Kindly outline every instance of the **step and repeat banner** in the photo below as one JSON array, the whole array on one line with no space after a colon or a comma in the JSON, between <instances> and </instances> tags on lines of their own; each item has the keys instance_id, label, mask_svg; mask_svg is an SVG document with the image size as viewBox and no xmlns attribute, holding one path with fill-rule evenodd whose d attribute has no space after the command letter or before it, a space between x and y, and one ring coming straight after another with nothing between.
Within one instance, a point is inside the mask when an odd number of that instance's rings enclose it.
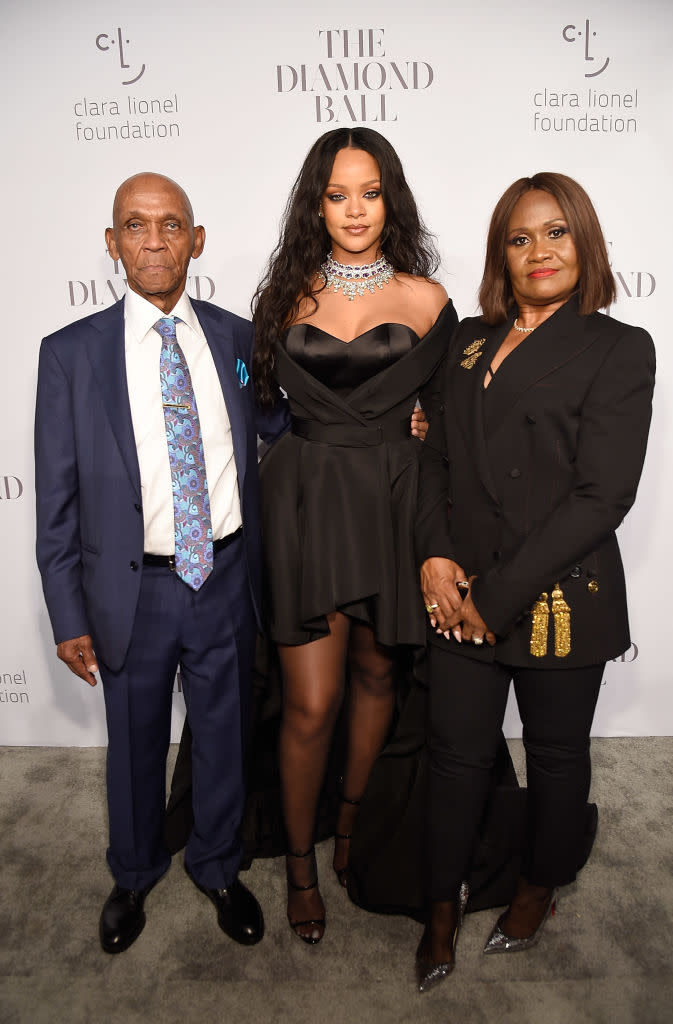
<instances>
[{"instance_id":1,"label":"step and repeat banner","mask_svg":"<svg viewBox=\"0 0 673 1024\"><path fill-rule=\"evenodd\" d=\"M479 4L434 0L342 3L335 6L250 0L244 4L172 0L144 8L130 0L8 0L3 6L2 104L3 113L3 427L0 448L0 517L4 566L0 642L0 744L94 745L106 742L101 688L89 689L57 662L34 559L33 409L39 339L64 324L110 305L124 294L123 268L109 259L103 242L117 185L142 169L164 172L183 184L207 233L205 252L191 267L189 293L249 316L249 301L277 238L279 218L306 151L318 135L337 126L367 125L385 134L397 148L427 225L438 237L442 255L441 276L461 315L475 315L487 223L495 202L512 180L544 169L577 177L595 201L609 244L619 295L613 316L648 328L658 345L659 373L651 441L637 504L620 531L629 587L633 643L627 654L607 667L595 725L596 735L673 734L673 693L667 644L671 551L673 365L667 331L672 284L671 223L673 5L667 0L568 0L552 5L525 0L482 0ZM178 679L175 696L175 734L184 714ZM511 706L506 731L515 736L520 726Z\"/></svg>"}]
</instances>

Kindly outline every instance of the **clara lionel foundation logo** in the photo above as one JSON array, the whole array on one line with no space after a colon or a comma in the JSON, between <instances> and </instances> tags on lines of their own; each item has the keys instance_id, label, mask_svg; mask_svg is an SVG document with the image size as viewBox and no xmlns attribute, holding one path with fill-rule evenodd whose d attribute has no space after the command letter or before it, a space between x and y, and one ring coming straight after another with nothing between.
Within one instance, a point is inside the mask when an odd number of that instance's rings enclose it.
<instances>
[{"instance_id":1,"label":"clara lionel foundation logo","mask_svg":"<svg viewBox=\"0 0 673 1024\"><path fill-rule=\"evenodd\" d=\"M316 28L317 52L315 61L278 64L275 70L275 87L278 94L301 96L305 99L305 108L317 123L329 124L333 127L367 122L378 123L398 121L395 99L400 92L423 92L431 87L435 78L434 68L422 59L391 56L387 49L384 28Z\"/></svg>"},{"instance_id":2,"label":"clara lionel foundation logo","mask_svg":"<svg viewBox=\"0 0 673 1024\"><path fill-rule=\"evenodd\" d=\"M90 42L102 56L101 71L114 69L115 77L119 76L122 91L113 93L106 86L105 93L94 86L88 93L73 99L72 109L74 116L73 131L77 143L105 143L178 138L181 132L180 113L180 101L176 91L165 95L141 95L129 92L128 87L137 85L149 70L149 64L137 58L132 34L126 27L118 26L112 30L100 31Z\"/></svg>"},{"instance_id":3,"label":"clara lionel foundation logo","mask_svg":"<svg viewBox=\"0 0 673 1024\"><path fill-rule=\"evenodd\" d=\"M126 289L126 281L121 261L112 261L113 273L108 279L99 278L79 280L72 279L67 282L69 305L74 308L79 308L84 311L92 308L99 309L114 304L124 296ZM187 292L193 298L209 301L215 296L216 286L214 279L205 275L189 275L187 279ZM0 476L0 498L2 495L2 480Z\"/></svg>"},{"instance_id":4,"label":"clara lionel foundation logo","mask_svg":"<svg viewBox=\"0 0 673 1024\"><path fill-rule=\"evenodd\" d=\"M637 86L631 83L625 88L616 88L609 84L615 65L611 54L606 53L602 45L599 25L586 18L576 24L570 23L554 29L564 53L581 76L574 88L560 87L552 83L539 84L532 92L532 131L543 134L634 135L638 132L639 91Z\"/></svg>"},{"instance_id":5,"label":"clara lionel foundation logo","mask_svg":"<svg viewBox=\"0 0 673 1024\"><path fill-rule=\"evenodd\" d=\"M25 669L13 672L3 672L1 676L0 689L0 704L28 704L30 701Z\"/></svg>"}]
</instances>

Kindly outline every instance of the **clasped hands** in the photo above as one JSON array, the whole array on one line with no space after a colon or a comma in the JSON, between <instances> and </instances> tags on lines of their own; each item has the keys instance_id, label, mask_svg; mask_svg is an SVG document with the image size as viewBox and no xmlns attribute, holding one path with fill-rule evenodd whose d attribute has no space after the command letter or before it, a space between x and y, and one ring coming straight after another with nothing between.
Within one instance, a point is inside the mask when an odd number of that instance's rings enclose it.
<instances>
[{"instance_id":1,"label":"clasped hands","mask_svg":"<svg viewBox=\"0 0 673 1024\"><path fill-rule=\"evenodd\" d=\"M480 645L485 639L492 647L496 641L494 633L490 631L472 601L471 585L476 576L467 577L462 567L452 560L439 557L432 557L424 561L421 567L421 587L431 626L448 639L452 635L459 642L465 640ZM463 588L464 598L458 585L466 581L469 585Z\"/></svg>"}]
</instances>

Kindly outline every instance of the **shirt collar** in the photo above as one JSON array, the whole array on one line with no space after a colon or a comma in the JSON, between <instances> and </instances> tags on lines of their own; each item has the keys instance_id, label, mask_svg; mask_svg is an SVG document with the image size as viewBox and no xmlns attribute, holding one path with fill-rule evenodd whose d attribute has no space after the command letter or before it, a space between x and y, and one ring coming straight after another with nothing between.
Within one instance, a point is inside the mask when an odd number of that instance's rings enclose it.
<instances>
[{"instance_id":1,"label":"shirt collar","mask_svg":"<svg viewBox=\"0 0 673 1024\"><path fill-rule=\"evenodd\" d=\"M184 290L171 312L164 315L157 307L142 296L129 288L126 293L124 305L125 329L138 343L142 343L162 315L179 317L192 331L199 340L203 336L198 319L187 294Z\"/></svg>"}]
</instances>

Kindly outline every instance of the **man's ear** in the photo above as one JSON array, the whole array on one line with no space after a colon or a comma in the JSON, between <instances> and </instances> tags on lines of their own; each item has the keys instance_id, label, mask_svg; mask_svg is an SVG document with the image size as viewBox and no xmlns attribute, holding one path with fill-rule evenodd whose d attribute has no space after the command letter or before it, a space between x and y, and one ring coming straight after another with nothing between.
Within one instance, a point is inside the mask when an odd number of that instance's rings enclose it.
<instances>
[{"instance_id":1,"label":"man's ear","mask_svg":"<svg viewBox=\"0 0 673 1024\"><path fill-rule=\"evenodd\" d=\"M117 261L120 257L117 249L113 228L107 228L105 232L105 237L107 250L113 260Z\"/></svg>"},{"instance_id":2,"label":"man's ear","mask_svg":"<svg viewBox=\"0 0 673 1024\"><path fill-rule=\"evenodd\" d=\"M198 258L203 251L205 244L205 228L200 225L194 227L194 244L192 252L192 258Z\"/></svg>"}]
</instances>

